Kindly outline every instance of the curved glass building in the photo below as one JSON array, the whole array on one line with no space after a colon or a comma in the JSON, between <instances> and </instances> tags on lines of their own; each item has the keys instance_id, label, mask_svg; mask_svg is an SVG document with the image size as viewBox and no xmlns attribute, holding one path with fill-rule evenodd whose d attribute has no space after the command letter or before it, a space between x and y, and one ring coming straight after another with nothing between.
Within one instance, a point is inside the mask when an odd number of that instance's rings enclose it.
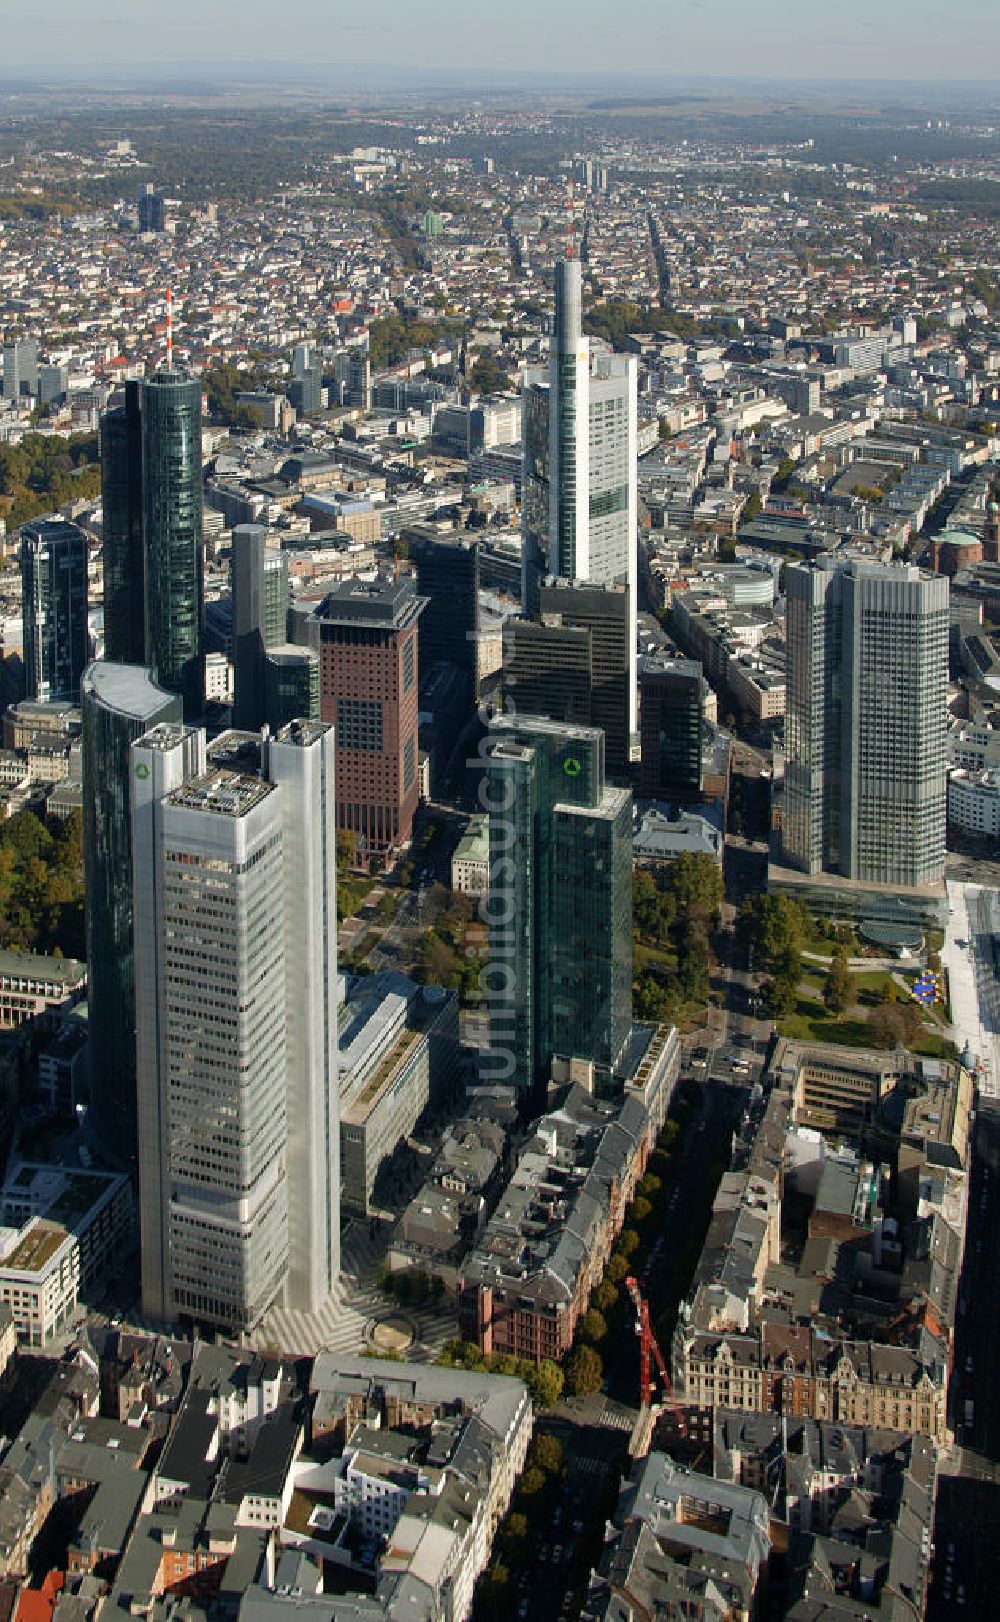
<instances>
[{"instance_id":1,"label":"curved glass building","mask_svg":"<svg viewBox=\"0 0 1000 1622\"><path fill-rule=\"evenodd\" d=\"M81 681L83 777L83 832L86 904L91 1088L90 1124L115 1159L132 1164L136 1157L136 1072L130 781L130 744L158 722L181 720L182 699L158 686L146 668L103 660L89 664Z\"/></svg>"},{"instance_id":2,"label":"curved glass building","mask_svg":"<svg viewBox=\"0 0 1000 1622\"><path fill-rule=\"evenodd\" d=\"M143 531L145 543L147 660L159 685L182 695L188 715L200 712L202 697L201 622L204 593L202 535L201 384L181 372L163 371L145 379L142 390L142 435Z\"/></svg>"},{"instance_id":3,"label":"curved glass building","mask_svg":"<svg viewBox=\"0 0 1000 1622\"><path fill-rule=\"evenodd\" d=\"M201 633L204 594L202 528L201 383L182 371L161 371L127 386L125 408L107 414L102 423L102 492L105 512L106 656L112 660L149 666L160 685L181 695L189 718L201 713L203 691Z\"/></svg>"},{"instance_id":4,"label":"curved glass building","mask_svg":"<svg viewBox=\"0 0 1000 1622\"><path fill-rule=\"evenodd\" d=\"M142 522L142 456L140 384L134 380L125 384L125 406L106 413L101 422L104 606L104 636L105 658L118 662L142 665L145 661L145 590Z\"/></svg>"}]
</instances>

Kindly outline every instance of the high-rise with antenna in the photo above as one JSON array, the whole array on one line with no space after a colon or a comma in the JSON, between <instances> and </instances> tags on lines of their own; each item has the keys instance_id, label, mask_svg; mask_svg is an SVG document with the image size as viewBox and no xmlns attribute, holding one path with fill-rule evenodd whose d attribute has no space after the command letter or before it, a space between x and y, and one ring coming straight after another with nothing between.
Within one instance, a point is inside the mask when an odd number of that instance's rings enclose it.
<instances>
[{"instance_id":1,"label":"high-rise with antenna","mask_svg":"<svg viewBox=\"0 0 1000 1622\"><path fill-rule=\"evenodd\" d=\"M534 618L540 611L540 585L547 576L596 585L624 584L629 588L632 625L627 734L636 737L635 621L637 578L637 371L634 357L611 353L602 345L595 354L582 330L582 265L578 257L568 257L555 264L555 317L547 371L529 371L525 378L523 421L522 581L524 614Z\"/></svg>"},{"instance_id":2,"label":"high-rise with antenna","mask_svg":"<svg viewBox=\"0 0 1000 1622\"><path fill-rule=\"evenodd\" d=\"M166 369L171 372L173 368L173 339L172 316L172 289L168 287L166 293Z\"/></svg>"},{"instance_id":3,"label":"high-rise with antenna","mask_svg":"<svg viewBox=\"0 0 1000 1622\"><path fill-rule=\"evenodd\" d=\"M124 406L106 414L101 424L105 594L105 652L108 659L151 667L156 682L184 697L185 717L197 718L202 706L201 633L204 595L202 533L201 389L199 380L172 366L126 384ZM168 359L173 360L168 329Z\"/></svg>"}]
</instances>

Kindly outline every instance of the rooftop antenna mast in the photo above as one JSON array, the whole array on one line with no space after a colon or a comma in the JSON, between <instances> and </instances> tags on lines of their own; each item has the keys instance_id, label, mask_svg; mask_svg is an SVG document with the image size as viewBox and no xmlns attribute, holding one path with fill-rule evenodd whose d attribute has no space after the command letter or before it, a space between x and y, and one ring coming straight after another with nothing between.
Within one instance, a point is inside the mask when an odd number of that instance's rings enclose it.
<instances>
[{"instance_id":1,"label":"rooftop antenna mast","mask_svg":"<svg viewBox=\"0 0 1000 1622\"><path fill-rule=\"evenodd\" d=\"M166 365L168 371L172 371L173 365L172 303L172 290L169 286L166 292Z\"/></svg>"},{"instance_id":2,"label":"rooftop antenna mast","mask_svg":"<svg viewBox=\"0 0 1000 1622\"><path fill-rule=\"evenodd\" d=\"M574 183L571 174L567 180L566 240L565 258L571 261L575 256L575 228L574 205Z\"/></svg>"}]
</instances>

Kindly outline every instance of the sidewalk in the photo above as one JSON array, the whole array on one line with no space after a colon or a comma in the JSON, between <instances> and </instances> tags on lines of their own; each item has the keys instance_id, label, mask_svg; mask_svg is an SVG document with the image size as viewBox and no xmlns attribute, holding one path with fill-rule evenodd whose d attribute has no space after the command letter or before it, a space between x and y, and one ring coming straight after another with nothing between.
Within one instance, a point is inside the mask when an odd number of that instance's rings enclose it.
<instances>
[{"instance_id":1,"label":"sidewalk","mask_svg":"<svg viewBox=\"0 0 1000 1622\"><path fill-rule=\"evenodd\" d=\"M977 1079L981 1094L992 1099L1000 1098L1000 1022L997 1018L998 990L990 949L990 914L999 893L974 885L949 881L947 886L950 909L949 923L941 960L947 973L954 1039L961 1054L967 1049L972 1063L981 1065Z\"/></svg>"}]
</instances>

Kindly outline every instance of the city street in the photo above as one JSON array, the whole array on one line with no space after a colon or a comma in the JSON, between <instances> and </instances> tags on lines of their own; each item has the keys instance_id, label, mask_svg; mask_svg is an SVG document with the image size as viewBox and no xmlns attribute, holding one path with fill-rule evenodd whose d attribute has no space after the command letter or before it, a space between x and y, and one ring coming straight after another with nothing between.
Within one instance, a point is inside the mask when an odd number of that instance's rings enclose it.
<instances>
[{"instance_id":1,"label":"city street","mask_svg":"<svg viewBox=\"0 0 1000 1622\"><path fill-rule=\"evenodd\" d=\"M959 1472L941 1477L935 1525L933 1574L928 1615L930 1619L975 1618L996 1615L996 1597L1000 1586L1000 1394L995 1375L996 1347L1000 1338L1000 1109L991 1103L980 1114L972 1176L967 1246L959 1293L959 1312L956 1329L950 1421L956 1434L956 1457L944 1467Z\"/></svg>"}]
</instances>

